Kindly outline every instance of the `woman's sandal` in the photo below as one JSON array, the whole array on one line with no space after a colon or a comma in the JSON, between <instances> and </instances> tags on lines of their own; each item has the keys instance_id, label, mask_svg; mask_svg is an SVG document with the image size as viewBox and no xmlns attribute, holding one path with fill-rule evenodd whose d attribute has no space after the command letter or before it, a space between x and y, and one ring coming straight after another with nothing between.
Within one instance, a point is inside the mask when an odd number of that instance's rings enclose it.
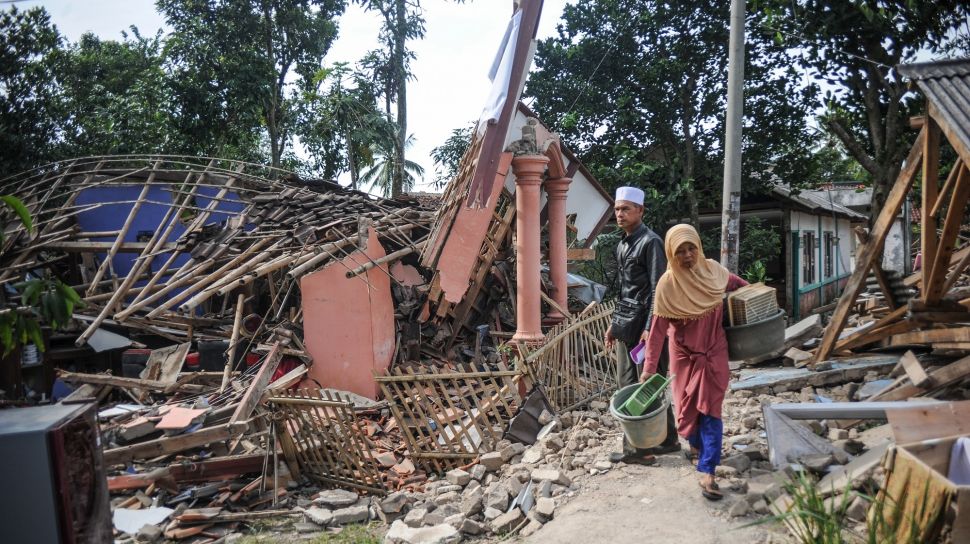
<instances>
[{"instance_id":1,"label":"woman's sandal","mask_svg":"<svg viewBox=\"0 0 970 544\"><path fill-rule=\"evenodd\" d=\"M705 486L703 483L699 483L702 490L702 496L707 499L713 501L717 501L723 499L723 494L719 491L719 487L716 482L712 482L709 486Z\"/></svg>"},{"instance_id":2,"label":"woman's sandal","mask_svg":"<svg viewBox=\"0 0 970 544\"><path fill-rule=\"evenodd\" d=\"M688 449L689 450L684 450L684 456L691 464L696 466L699 456L699 452Z\"/></svg>"}]
</instances>

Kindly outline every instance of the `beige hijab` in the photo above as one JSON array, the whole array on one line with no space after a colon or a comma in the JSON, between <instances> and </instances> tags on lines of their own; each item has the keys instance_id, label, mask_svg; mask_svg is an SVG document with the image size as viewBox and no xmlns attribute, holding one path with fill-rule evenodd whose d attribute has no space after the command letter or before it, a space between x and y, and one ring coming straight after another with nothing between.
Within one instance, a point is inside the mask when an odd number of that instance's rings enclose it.
<instances>
[{"instance_id":1,"label":"beige hijab","mask_svg":"<svg viewBox=\"0 0 970 544\"><path fill-rule=\"evenodd\" d=\"M729 271L716 261L703 258L703 250L701 241L695 229L688 224L680 224L673 227L667 232L665 240L665 251L668 262L668 268L659 281L655 298L653 313L669 319L698 319L721 305L729 277ZM675 257L676 249L685 242L693 243L700 253L700 258L693 268L688 269L681 267Z\"/></svg>"}]
</instances>

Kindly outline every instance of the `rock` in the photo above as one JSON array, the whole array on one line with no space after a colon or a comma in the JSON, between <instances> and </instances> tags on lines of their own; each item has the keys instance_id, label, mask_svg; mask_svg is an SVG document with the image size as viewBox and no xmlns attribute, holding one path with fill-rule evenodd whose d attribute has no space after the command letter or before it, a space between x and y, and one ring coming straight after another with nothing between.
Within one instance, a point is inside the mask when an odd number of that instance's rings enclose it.
<instances>
[{"instance_id":1,"label":"rock","mask_svg":"<svg viewBox=\"0 0 970 544\"><path fill-rule=\"evenodd\" d=\"M519 535L524 538L526 538L536 533L543 527L543 523L539 522L540 521L534 519L530 519L529 523L520 531Z\"/></svg>"},{"instance_id":2,"label":"rock","mask_svg":"<svg viewBox=\"0 0 970 544\"><path fill-rule=\"evenodd\" d=\"M849 506L846 511L846 516L851 519L857 521L866 521L869 503L866 499L860 496L856 496Z\"/></svg>"},{"instance_id":3,"label":"rock","mask_svg":"<svg viewBox=\"0 0 970 544\"><path fill-rule=\"evenodd\" d=\"M537 497L545 497L547 498L552 496L552 482L548 481L540 482L537 493Z\"/></svg>"},{"instance_id":4,"label":"rock","mask_svg":"<svg viewBox=\"0 0 970 544\"><path fill-rule=\"evenodd\" d=\"M485 531L485 526L477 521L466 518L464 518L459 527L459 531L465 534L474 535L479 535Z\"/></svg>"},{"instance_id":5,"label":"rock","mask_svg":"<svg viewBox=\"0 0 970 544\"><path fill-rule=\"evenodd\" d=\"M835 462L834 457L830 454L812 454L800 456L797 461L809 470L818 474L822 474L826 472L827 468Z\"/></svg>"},{"instance_id":6,"label":"rock","mask_svg":"<svg viewBox=\"0 0 970 544\"><path fill-rule=\"evenodd\" d=\"M742 453L745 455L753 462L764 461L768 460L764 452L760 448L752 447L747 449Z\"/></svg>"},{"instance_id":7,"label":"rock","mask_svg":"<svg viewBox=\"0 0 970 544\"><path fill-rule=\"evenodd\" d=\"M483 494L481 490L477 490L476 492L463 498L460 504L461 513L467 517L470 517L482 512L484 506L483 503Z\"/></svg>"},{"instance_id":8,"label":"rock","mask_svg":"<svg viewBox=\"0 0 970 544\"><path fill-rule=\"evenodd\" d=\"M490 521L502 515L502 510L486 507L483 513L484 519Z\"/></svg>"},{"instance_id":9,"label":"rock","mask_svg":"<svg viewBox=\"0 0 970 544\"><path fill-rule=\"evenodd\" d=\"M750 430L755 429L759 426L759 418L755 416L749 416L744 418L743 418L741 422L743 427Z\"/></svg>"},{"instance_id":10,"label":"rock","mask_svg":"<svg viewBox=\"0 0 970 544\"><path fill-rule=\"evenodd\" d=\"M830 428L828 434L828 438L833 441L840 440L849 439L849 434L847 429Z\"/></svg>"},{"instance_id":11,"label":"rock","mask_svg":"<svg viewBox=\"0 0 970 544\"><path fill-rule=\"evenodd\" d=\"M410 501L410 497L408 493L400 491L389 495L380 502L380 509L385 513L401 513Z\"/></svg>"},{"instance_id":12,"label":"rock","mask_svg":"<svg viewBox=\"0 0 970 544\"><path fill-rule=\"evenodd\" d=\"M551 498L539 498L536 502L533 510L540 520L548 520L553 518L555 507L555 501Z\"/></svg>"},{"instance_id":13,"label":"rock","mask_svg":"<svg viewBox=\"0 0 970 544\"><path fill-rule=\"evenodd\" d=\"M163 533L162 529L156 525L146 524L137 531L136 538L139 542L156 542L162 539Z\"/></svg>"},{"instance_id":14,"label":"rock","mask_svg":"<svg viewBox=\"0 0 970 544\"><path fill-rule=\"evenodd\" d=\"M580 469L586 467L589 463L589 459L584 456L577 456L572 459L568 466L575 469Z\"/></svg>"},{"instance_id":15,"label":"rock","mask_svg":"<svg viewBox=\"0 0 970 544\"><path fill-rule=\"evenodd\" d=\"M492 532L499 534L503 534L508 532L515 528L523 521L525 516L518 507L511 510L511 511L501 515L491 521L490 526Z\"/></svg>"},{"instance_id":16,"label":"rock","mask_svg":"<svg viewBox=\"0 0 970 544\"><path fill-rule=\"evenodd\" d=\"M473 480L480 482L485 475L486 471L486 467L481 464L477 464L470 469L470 474Z\"/></svg>"},{"instance_id":17,"label":"rock","mask_svg":"<svg viewBox=\"0 0 970 544\"><path fill-rule=\"evenodd\" d=\"M424 517L422 524L426 526L430 526L443 524L450 515L448 512L443 511L439 510L434 511L430 512Z\"/></svg>"},{"instance_id":18,"label":"rock","mask_svg":"<svg viewBox=\"0 0 970 544\"><path fill-rule=\"evenodd\" d=\"M745 434L735 436L728 439L728 444L732 447L736 445L745 445L751 443L754 439L749 435Z\"/></svg>"},{"instance_id":19,"label":"rock","mask_svg":"<svg viewBox=\"0 0 970 544\"><path fill-rule=\"evenodd\" d=\"M314 504L324 506L333 509L348 507L357 503L359 496L356 492L340 489L322 490L313 501Z\"/></svg>"},{"instance_id":20,"label":"rock","mask_svg":"<svg viewBox=\"0 0 970 544\"><path fill-rule=\"evenodd\" d=\"M342 525L352 523L367 521L369 517L369 505L365 503L363 504L357 504L349 507L336 510L332 512L334 524Z\"/></svg>"},{"instance_id":21,"label":"rock","mask_svg":"<svg viewBox=\"0 0 970 544\"><path fill-rule=\"evenodd\" d=\"M728 466L720 465L715 468L715 476L722 478L734 478L738 476L738 471L734 467Z\"/></svg>"},{"instance_id":22,"label":"rock","mask_svg":"<svg viewBox=\"0 0 970 544\"><path fill-rule=\"evenodd\" d=\"M580 448L580 442L576 440L571 440L567 441L565 446L568 451L571 452L575 452L579 450Z\"/></svg>"},{"instance_id":23,"label":"rock","mask_svg":"<svg viewBox=\"0 0 970 544\"><path fill-rule=\"evenodd\" d=\"M866 448L865 444L858 440L848 439L833 441L833 446L841 449L851 455L858 455L864 452Z\"/></svg>"},{"instance_id":24,"label":"rock","mask_svg":"<svg viewBox=\"0 0 970 544\"><path fill-rule=\"evenodd\" d=\"M565 486L569 486L571 483L570 479L560 471L556 469L537 469L532 471L531 477L534 482L539 482L548 481Z\"/></svg>"},{"instance_id":25,"label":"rock","mask_svg":"<svg viewBox=\"0 0 970 544\"><path fill-rule=\"evenodd\" d=\"M451 526L446 524L437 525L429 527L413 528L398 520L393 523L384 538L384 544L455 544L461 541L462 537L458 530Z\"/></svg>"},{"instance_id":26,"label":"rock","mask_svg":"<svg viewBox=\"0 0 970 544\"><path fill-rule=\"evenodd\" d=\"M595 470L604 471L608 471L612 469L613 465L610 461L606 460L598 460L593 463L592 468Z\"/></svg>"},{"instance_id":27,"label":"rock","mask_svg":"<svg viewBox=\"0 0 970 544\"><path fill-rule=\"evenodd\" d=\"M505 461L505 460L500 452L491 452L482 455L480 458L480 464L488 471L496 471L501 468Z\"/></svg>"},{"instance_id":28,"label":"rock","mask_svg":"<svg viewBox=\"0 0 970 544\"><path fill-rule=\"evenodd\" d=\"M555 417L552 413L544 409L540 414L537 420L539 424L544 426L553 421Z\"/></svg>"},{"instance_id":29,"label":"rock","mask_svg":"<svg viewBox=\"0 0 970 544\"><path fill-rule=\"evenodd\" d=\"M762 515L766 515L770 513L770 511L767 503L764 499L756 501L752 506L752 510L753 509L755 513Z\"/></svg>"},{"instance_id":30,"label":"rock","mask_svg":"<svg viewBox=\"0 0 970 544\"><path fill-rule=\"evenodd\" d=\"M457 502L461 499L461 495L456 492L452 491L437 496L434 500L435 504L439 505L443 505L455 502Z\"/></svg>"},{"instance_id":31,"label":"rock","mask_svg":"<svg viewBox=\"0 0 970 544\"><path fill-rule=\"evenodd\" d=\"M742 473L750 469L752 461L748 456L742 453L743 454L736 454L726 457L721 461L721 465L731 467L738 471L738 473Z\"/></svg>"},{"instance_id":32,"label":"rock","mask_svg":"<svg viewBox=\"0 0 970 544\"><path fill-rule=\"evenodd\" d=\"M561 437L557 435L552 435L544 439L542 442L546 449L553 453L559 452L561 450L565 447L565 445Z\"/></svg>"},{"instance_id":33,"label":"rock","mask_svg":"<svg viewBox=\"0 0 970 544\"><path fill-rule=\"evenodd\" d=\"M750 505L746 500L740 499L733 502L728 510L728 514L732 517L741 517L747 515L750 510Z\"/></svg>"},{"instance_id":34,"label":"rock","mask_svg":"<svg viewBox=\"0 0 970 544\"><path fill-rule=\"evenodd\" d=\"M485 495L484 502L485 509L492 508L502 511L504 511L508 508L510 491L503 483L496 486Z\"/></svg>"},{"instance_id":35,"label":"rock","mask_svg":"<svg viewBox=\"0 0 970 544\"><path fill-rule=\"evenodd\" d=\"M598 400L592 400L589 405L591 409L603 412L607 411L609 406L606 401Z\"/></svg>"},{"instance_id":36,"label":"rock","mask_svg":"<svg viewBox=\"0 0 970 544\"><path fill-rule=\"evenodd\" d=\"M459 469L455 469L450 471L446 474L446 478L451 484L459 486L464 486L468 484L471 480L471 475L467 472L463 470Z\"/></svg>"},{"instance_id":37,"label":"rock","mask_svg":"<svg viewBox=\"0 0 970 544\"><path fill-rule=\"evenodd\" d=\"M305 516L312 522L320 526L325 527L331 525L334 520L333 514L330 510L315 506L313 506L304 510Z\"/></svg>"},{"instance_id":38,"label":"rock","mask_svg":"<svg viewBox=\"0 0 970 544\"><path fill-rule=\"evenodd\" d=\"M458 492L462 492L462 486L458 485L443 485L436 488L435 493L437 495L442 495L447 493Z\"/></svg>"},{"instance_id":39,"label":"rock","mask_svg":"<svg viewBox=\"0 0 970 544\"><path fill-rule=\"evenodd\" d=\"M522 463L533 464L537 463L543 459L545 454L542 448L537 446L533 446L525 451L522 457Z\"/></svg>"}]
</instances>

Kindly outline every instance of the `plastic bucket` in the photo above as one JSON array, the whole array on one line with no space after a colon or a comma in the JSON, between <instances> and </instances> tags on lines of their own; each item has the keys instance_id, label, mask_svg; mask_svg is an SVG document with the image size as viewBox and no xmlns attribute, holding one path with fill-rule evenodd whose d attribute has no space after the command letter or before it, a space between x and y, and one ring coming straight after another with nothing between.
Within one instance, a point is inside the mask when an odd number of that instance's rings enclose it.
<instances>
[{"instance_id":1,"label":"plastic bucket","mask_svg":"<svg viewBox=\"0 0 970 544\"><path fill-rule=\"evenodd\" d=\"M622 388L615 393L610 400L610 414L619 421L628 442L636 448L651 448L659 445L666 439L667 417L667 410L669 403L668 395L664 394L661 398L654 402L645 414L640 416L630 416L622 413L618 410L624 403L636 390L640 384L632 384Z\"/></svg>"},{"instance_id":2,"label":"plastic bucket","mask_svg":"<svg viewBox=\"0 0 970 544\"><path fill-rule=\"evenodd\" d=\"M779 351L784 346L786 323L784 310L779 310L775 315L763 321L732 327L725 327L730 361L738 361L756 358Z\"/></svg>"}]
</instances>

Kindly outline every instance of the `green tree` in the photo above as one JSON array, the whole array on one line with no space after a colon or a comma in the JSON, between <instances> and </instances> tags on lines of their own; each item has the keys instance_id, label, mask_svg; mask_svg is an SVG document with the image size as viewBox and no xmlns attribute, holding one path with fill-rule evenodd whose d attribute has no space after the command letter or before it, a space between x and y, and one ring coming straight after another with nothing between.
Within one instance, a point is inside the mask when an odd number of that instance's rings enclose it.
<instances>
[{"instance_id":1,"label":"green tree","mask_svg":"<svg viewBox=\"0 0 970 544\"><path fill-rule=\"evenodd\" d=\"M395 184L394 174L396 166L395 141L386 139L376 141L373 145L374 165L362 174L361 183L379 191L384 196L392 196ZM403 169L404 175L404 183L401 189L402 193L409 191L413 188L417 177L423 176L425 170L418 164L409 160L405 160ZM410 147L413 142L413 136L410 136L406 142L406 147Z\"/></svg>"},{"instance_id":2,"label":"green tree","mask_svg":"<svg viewBox=\"0 0 970 544\"><path fill-rule=\"evenodd\" d=\"M68 113L61 130L67 156L80 156L102 154L162 153L172 149L173 110L167 89L168 78L164 68L161 30L154 37L144 37L132 26L131 34L123 33L123 41L103 40L90 33L84 34L79 41L58 52L55 58L56 76L63 96L64 108Z\"/></svg>"},{"instance_id":3,"label":"green tree","mask_svg":"<svg viewBox=\"0 0 970 544\"><path fill-rule=\"evenodd\" d=\"M56 140L63 113L57 88L54 83L52 58L57 52L62 40L46 11L41 6L22 11L13 6L8 11L0 12L0 179L56 158Z\"/></svg>"},{"instance_id":4,"label":"green tree","mask_svg":"<svg viewBox=\"0 0 970 544\"><path fill-rule=\"evenodd\" d=\"M431 155L435 165L435 178L431 184L437 190L443 189L451 180L457 176L461 159L470 144L473 131L476 125L473 121L465 127L453 129L449 137L439 146L432 149Z\"/></svg>"},{"instance_id":5,"label":"green tree","mask_svg":"<svg viewBox=\"0 0 970 544\"><path fill-rule=\"evenodd\" d=\"M894 69L897 64L915 61L919 53L953 51L951 43L966 43L965 25L970 13L970 4L963 0L915 1L883 0L759 0L752 7L764 15L763 30L774 34L776 40L790 48L798 64L816 78L827 82L828 90L817 94L818 105L825 107L824 125L871 177L873 196L871 221L878 215L916 134L907 130L908 117L921 112L922 105L910 95L906 84Z\"/></svg>"},{"instance_id":6,"label":"green tree","mask_svg":"<svg viewBox=\"0 0 970 544\"><path fill-rule=\"evenodd\" d=\"M344 2L339 0L157 0L157 7L173 30L165 45L172 73L172 90L177 104L180 133L189 147L205 153L233 155L243 159L260 144L260 130L264 130L271 164L279 168L297 124L298 102L303 96L301 91L312 87L312 81L337 34L336 17L344 11Z\"/></svg>"},{"instance_id":7,"label":"green tree","mask_svg":"<svg viewBox=\"0 0 970 544\"><path fill-rule=\"evenodd\" d=\"M383 114L377 104L373 81L360 72L353 71L344 63L338 63L332 68L320 70L317 76L317 88L307 93L302 114L301 142L314 158L315 167L325 178L334 179L342 172L348 171L351 178L351 188L358 189L361 169L373 164L372 146L378 141L393 142L396 137L396 128ZM329 86L322 90L327 81Z\"/></svg>"},{"instance_id":8,"label":"green tree","mask_svg":"<svg viewBox=\"0 0 970 544\"><path fill-rule=\"evenodd\" d=\"M696 224L700 207L719 205L723 168L722 145L726 96L729 3L712 0L663 2L650 0L580 0L565 7L558 36L540 42L536 57L537 70L530 78L526 93L535 97L539 115L561 132L568 146L582 154L584 161L607 187L632 183L648 189L654 201L647 203L656 226L681 218ZM807 127L808 99L782 48L753 31L748 37L745 56L743 190L754 191L775 180L802 181L811 159ZM755 27L759 13L748 13L748 28Z\"/></svg>"}]
</instances>

